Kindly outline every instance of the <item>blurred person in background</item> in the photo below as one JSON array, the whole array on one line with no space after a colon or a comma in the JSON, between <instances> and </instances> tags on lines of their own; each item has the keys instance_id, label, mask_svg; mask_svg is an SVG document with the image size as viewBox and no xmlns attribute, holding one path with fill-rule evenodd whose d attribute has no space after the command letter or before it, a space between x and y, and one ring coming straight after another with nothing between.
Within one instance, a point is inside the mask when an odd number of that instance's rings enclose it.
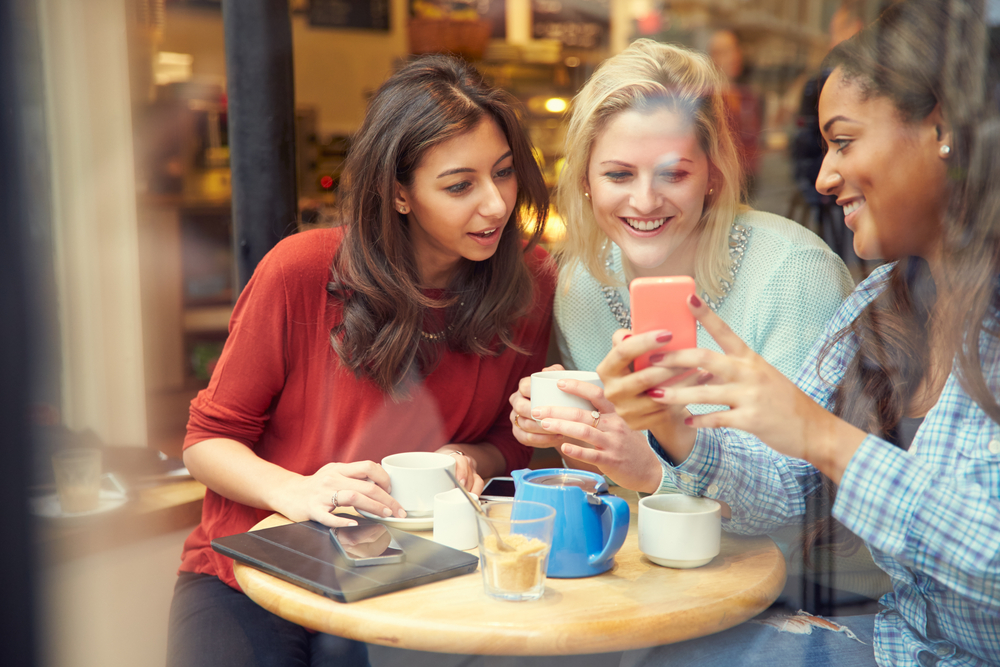
<instances>
[{"instance_id":1,"label":"blurred person in background","mask_svg":"<svg viewBox=\"0 0 1000 667\"><path fill-rule=\"evenodd\" d=\"M819 94L829 72L822 70L810 76L803 86L795 123L797 128L790 146L793 180L802 199L817 222L820 235L845 262L859 274L866 274L867 270L852 248L851 233L843 223L842 209L835 204L835 198L817 191L816 181L825 152L823 140L818 121L818 106ZM844 0L831 17L829 28L831 49L860 31L864 26L864 0Z\"/></svg>"},{"instance_id":2,"label":"blurred person in background","mask_svg":"<svg viewBox=\"0 0 1000 667\"><path fill-rule=\"evenodd\" d=\"M744 184L746 201L752 201L755 189L760 160L759 151L759 144L763 112L761 99L747 82L748 71L739 37L731 29L716 30L709 39L708 52L713 62L719 67L725 78L725 87L723 93L733 133L737 142L737 146L744 173Z\"/></svg>"}]
</instances>

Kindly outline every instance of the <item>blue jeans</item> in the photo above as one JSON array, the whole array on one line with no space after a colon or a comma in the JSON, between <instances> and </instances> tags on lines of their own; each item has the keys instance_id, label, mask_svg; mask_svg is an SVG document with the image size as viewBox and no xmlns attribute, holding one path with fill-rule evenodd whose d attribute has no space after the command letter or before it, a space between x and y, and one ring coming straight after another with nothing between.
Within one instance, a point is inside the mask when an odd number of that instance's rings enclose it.
<instances>
[{"instance_id":1,"label":"blue jeans","mask_svg":"<svg viewBox=\"0 0 1000 667\"><path fill-rule=\"evenodd\" d=\"M872 667L876 665L873 646L874 614L845 617L833 617L830 621L851 631L856 639L843 632L812 626L811 620L819 617L791 617L792 623L802 630L811 629L810 634L801 634L760 623L769 619L772 623L789 614L770 615L766 613L752 620L720 633L675 644L625 652L620 667L668 667L694 665L701 667L781 667Z\"/></svg>"},{"instance_id":2,"label":"blue jeans","mask_svg":"<svg viewBox=\"0 0 1000 667\"><path fill-rule=\"evenodd\" d=\"M278 617L257 604L244 594L230 587L214 576L182 572L177 581L171 606L168 632L167 667L304 667L335 666L342 667L369 667L366 644L359 642L312 631Z\"/></svg>"}]
</instances>

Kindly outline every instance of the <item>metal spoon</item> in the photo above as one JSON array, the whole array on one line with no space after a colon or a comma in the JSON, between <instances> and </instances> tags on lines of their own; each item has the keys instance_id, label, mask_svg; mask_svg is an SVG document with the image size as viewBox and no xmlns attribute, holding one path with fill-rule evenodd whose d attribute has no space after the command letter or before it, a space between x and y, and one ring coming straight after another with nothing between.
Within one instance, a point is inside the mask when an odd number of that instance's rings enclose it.
<instances>
[{"instance_id":1,"label":"metal spoon","mask_svg":"<svg viewBox=\"0 0 1000 667\"><path fill-rule=\"evenodd\" d=\"M516 550L504 542L497 529L489 519L487 514L482 508L478 500L471 495L458 481L450 470L445 469L445 471L458 488L474 508L476 512L486 519L485 523L488 525L496 538L498 550L510 552Z\"/></svg>"}]
</instances>

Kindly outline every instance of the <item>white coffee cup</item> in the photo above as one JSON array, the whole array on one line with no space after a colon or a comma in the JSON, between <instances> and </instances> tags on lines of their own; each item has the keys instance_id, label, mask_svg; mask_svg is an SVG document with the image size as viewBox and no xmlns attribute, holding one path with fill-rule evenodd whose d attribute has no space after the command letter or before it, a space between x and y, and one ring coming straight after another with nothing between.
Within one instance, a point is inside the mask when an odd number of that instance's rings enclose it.
<instances>
[{"instance_id":1,"label":"white coffee cup","mask_svg":"<svg viewBox=\"0 0 1000 667\"><path fill-rule=\"evenodd\" d=\"M456 458L446 454L431 452L407 452L386 456L380 463L390 478L390 495L397 500L410 518L433 516L435 495L456 487L445 471L448 470L454 475L456 471Z\"/></svg>"},{"instance_id":2,"label":"white coffee cup","mask_svg":"<svg viewBox=\"0 0 1000 667\"><path fill-rule=\"evenodd\" d=\"M712 561L720 552L721 532L721 505L715 500L678 494L662 494L643 497L639 503L639 549L652 562L666 567L683 569L699 567Z\"/></svg>"},{"instance_id":3,"label":"white coffee cup","mask_svg":"<svg viewBox=\"0 0 1000 667\"><path fill-rule=\"evenodd\" d=\"M451 490L436 494L434 502L433 537L435 542L460 550L466 550L478 546L478 536L475 510L460 489L452 488Z\"/></svg>"},{"instance_id":4,"label":"white coffee cup","mask_svg":"<svg viewBox=\"0 0 1000 667\"><path fill-rule=\"evenodd\" d=\"M532 373L531 378L531 409L550 406L577 408L586 411L593 411L594 407L588 400L563 391L557 385L558 380L571 379L591 383L603 389L603 384L596 372L586 371L565 370L561 371L547 371Z\"/></svg>"}]
</instances>

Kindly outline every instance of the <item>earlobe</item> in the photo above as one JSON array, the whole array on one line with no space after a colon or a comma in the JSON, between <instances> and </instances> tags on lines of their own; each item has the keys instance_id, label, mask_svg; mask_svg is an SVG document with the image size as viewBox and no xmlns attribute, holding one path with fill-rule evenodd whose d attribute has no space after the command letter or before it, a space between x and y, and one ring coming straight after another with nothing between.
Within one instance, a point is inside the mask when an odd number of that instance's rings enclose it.
<instances>
[{"instance_id":1,"label":"earlobe","mask_svg":"<svg viewBox=\"0 0 1000 667\"><path fill-rule=\"evenodd\" d=\"M945 159L950 157L952 150L952 132L939 126L937 131L938 135L938 154L940 158Z\"/></svg>"},{"instance_id":2,"label":"earlobe","mask_svg":"<svg viewBox=\"0 0 1000 667\"><path fill-rule=\"evenodd\" d=\"M946 159L951 155L953 143L953 134L950 126L944 119L939 103L931 113L930 118L934 125L935 135L939 157Z\"/></svg>"},{"instance_id":3,"label":"earlobe","mask_svg":"<svg viewBox=\"0 0 1000 667\"><path fill-rule=\"evenodd\" d=\"M409 207L406 195L401 186L397 183L394 188L394 206L398 212L405 215L409 212Z\"/></svg>"}]
</instances>

